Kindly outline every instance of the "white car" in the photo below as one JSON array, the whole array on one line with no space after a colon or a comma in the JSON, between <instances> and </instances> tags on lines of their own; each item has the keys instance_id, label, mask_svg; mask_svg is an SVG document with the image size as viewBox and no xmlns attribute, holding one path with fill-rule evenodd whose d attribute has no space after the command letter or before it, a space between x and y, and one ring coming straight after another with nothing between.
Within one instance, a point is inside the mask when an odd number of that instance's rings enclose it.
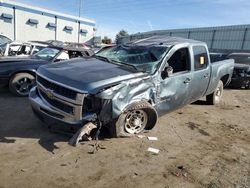
<instances>
[{"instance_id":1,"label":"white car","mask_svg":"<svg viewBox=\"0 0 250 188\"><path fill-rule=\"evenodd\" d=\"M10 43L7 43L4 49L3 56L29 56L34 54L38 52L44 48L48 46L48 44L41 43L35 42L24 42L14 41Z\"/></svg>"}]
</instances>

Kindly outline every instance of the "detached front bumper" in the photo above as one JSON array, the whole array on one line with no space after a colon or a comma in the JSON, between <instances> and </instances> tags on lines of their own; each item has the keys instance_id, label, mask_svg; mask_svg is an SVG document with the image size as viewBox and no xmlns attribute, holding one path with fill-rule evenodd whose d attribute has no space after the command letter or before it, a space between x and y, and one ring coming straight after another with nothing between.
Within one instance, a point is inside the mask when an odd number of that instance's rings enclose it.
<instances>
[{"instance_id":1,"label":"detached front bumper","mask_svg":"<svg viewBox=\"0 0 250 188\"><path fill-rule=\"evenodd\" d=\"M37 87L35 87L31 89L29 97L32 109L35 115L44 123L50 128L56 131L73 133L75 132L85 124L89 121L82 121L84 120L76 121L71 119L64 114L54 109L42 99L37 90Z\"/></svg>"}]
</instances>

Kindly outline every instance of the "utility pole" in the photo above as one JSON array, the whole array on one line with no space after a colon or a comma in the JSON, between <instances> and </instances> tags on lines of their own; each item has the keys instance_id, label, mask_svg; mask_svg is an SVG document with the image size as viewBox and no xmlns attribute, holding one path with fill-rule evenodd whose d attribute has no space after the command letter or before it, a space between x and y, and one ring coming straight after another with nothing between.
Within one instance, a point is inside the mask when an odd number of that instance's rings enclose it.
<instances>
[{"instance_id":1,"label":"utility pole","mask_svg":"<svg viewBox=\"0 0 250 188\"><path fill-rule=\"evenodd\" d=\"M78 13L79 19L81 17L81 13L82 9L83 0L79 0L79 15ZM78 25L78 40L77 40L79 44L80 40L80 34L81 24L79 20Z\"/></svg>"},{"instance_id":2,"label":"utility pole","mask_svg":"<svg viewBox=\"0 0 250 188\"><path fill-rule=\"evenodd\" d=\"M83 0L79 0L79 15L77 16L81 17L82 6L83 4Z\"/></svg>"}]
</instances>

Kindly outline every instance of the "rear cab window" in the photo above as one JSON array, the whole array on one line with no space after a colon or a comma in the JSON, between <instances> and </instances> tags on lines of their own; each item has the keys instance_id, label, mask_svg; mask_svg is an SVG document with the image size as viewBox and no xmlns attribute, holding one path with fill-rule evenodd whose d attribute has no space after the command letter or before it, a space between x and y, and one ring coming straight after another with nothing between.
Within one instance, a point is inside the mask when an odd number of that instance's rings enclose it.
<instances>
[{"instance_id":1,"label":"rear cab window","mask_svg":"<svg viewBox=\"0 0 250 188\"><path fill-rule=\"evenodd\" d=\"M209 61L207 51L205 47L201 45L199 46L193 46L194 62L194 69L195 71L199 70L206 69L209 63Z\"/></svg>"}]
</instances>

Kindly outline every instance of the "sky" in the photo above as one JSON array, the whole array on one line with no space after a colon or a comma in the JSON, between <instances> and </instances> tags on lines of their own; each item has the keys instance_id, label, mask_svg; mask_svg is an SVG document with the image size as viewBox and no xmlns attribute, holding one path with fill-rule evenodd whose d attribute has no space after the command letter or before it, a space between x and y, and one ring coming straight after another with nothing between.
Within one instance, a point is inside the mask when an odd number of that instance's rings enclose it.
<instances>
[{"instance_id":1,"label":"sky","mask_svg":"<svg viewBox=\"0 0 250 188\"><path fill-rule=\"evenodd\" d=\"M82 0L81 12L81 16L96 21L97 36L107 36L114 39L116 34L122 29L126 30L129 34L154 30L187 28L231 25L246 24L250 24L250 0L136 0ZM15 0L15 1L47 9L78 16L79 14L79 10L80 0Z\"/></svg>"}]
</instances>

